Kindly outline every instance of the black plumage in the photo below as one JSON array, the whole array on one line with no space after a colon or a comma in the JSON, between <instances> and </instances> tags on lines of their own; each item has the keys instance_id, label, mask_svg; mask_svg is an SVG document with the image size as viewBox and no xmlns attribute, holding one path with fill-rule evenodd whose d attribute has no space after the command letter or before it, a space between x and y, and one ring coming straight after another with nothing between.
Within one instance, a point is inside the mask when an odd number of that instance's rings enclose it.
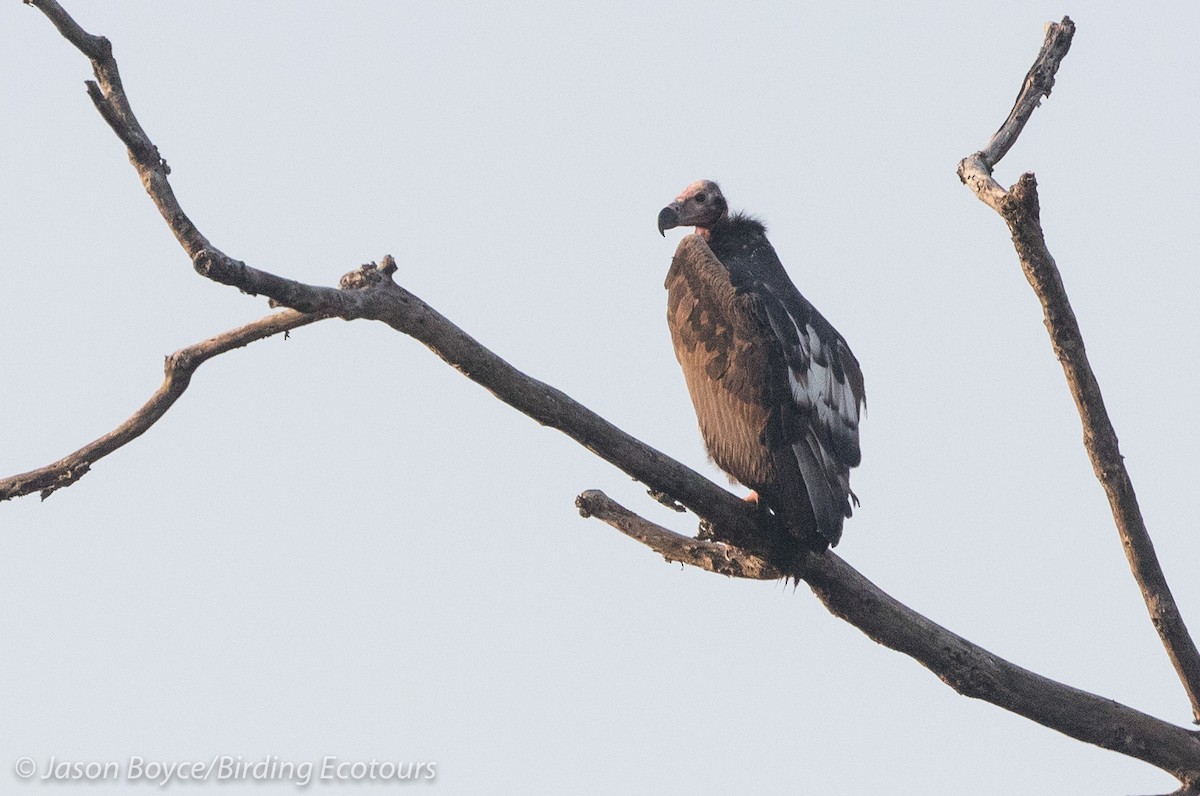
<instances>
[{"instance_id":1,"label":"black plumage","mask_svg":"<svg viewBox=\"0 0 1200 796\"><path fill-rule=\"evenodd\" d=\"M857 500L849 486L849 470L860 463L859 417L865 398L861 369L845 340L794 286L767 238L764 224L749 216L731 213L718 185L710 181L695 182L659 213L659 231L679 226L695 226L697 232L680 241L665 282L668 293L668 325L696 412L704 441L712 460L733 478L757 492L760 501L779 519L788 539L818 550L837 542Z\"/></svg>"}]
</instances>

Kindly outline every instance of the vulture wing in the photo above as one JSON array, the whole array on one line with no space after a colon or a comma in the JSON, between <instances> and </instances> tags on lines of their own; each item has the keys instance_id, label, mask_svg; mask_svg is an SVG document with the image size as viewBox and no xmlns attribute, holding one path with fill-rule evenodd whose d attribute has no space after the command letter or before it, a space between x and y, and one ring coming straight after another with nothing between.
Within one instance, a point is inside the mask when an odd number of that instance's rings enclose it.
<instances>
[{"instance_id":1,"label":"vulture wing","mask_svg":"<svg viewBox=\"0 0 1200 796\"><path fill-rule=\"evenodd\" d=\"M708 449L715 463L745 485L755 488L798 538L815 537L837 544L845 518L851 515L849 470L861 461L857 426L864 395L861 369L843 338L798 291L784 270L760 223L737 215L717 239L715 251L700 236L689 236L680 243L667 279L670 329Z\"/></svg>"},{"instance_id":2,"label":"vulture wing","mask_svg":"<svg viewBox=\"0 0 1200 796\"><path fill-rule=\"evenodd\" d=\"M775 479L775 465L764 441L775 420L771 386L783 379L781 354L758 344L770 331L769 320L751 296L736 291L728 272L699 235L688 235L680 242L665 282L668 293L668 323L677 357L682 368L708 452L716 464L740 482L754 489ZM773 365L776 379L768 378Z\"/></svg>"}]
</instances>

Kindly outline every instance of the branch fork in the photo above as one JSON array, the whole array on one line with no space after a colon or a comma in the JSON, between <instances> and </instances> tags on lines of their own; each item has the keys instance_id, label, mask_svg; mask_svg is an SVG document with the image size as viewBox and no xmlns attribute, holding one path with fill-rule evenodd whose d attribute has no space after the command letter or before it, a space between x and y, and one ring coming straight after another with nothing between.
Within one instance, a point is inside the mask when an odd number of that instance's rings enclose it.
<instances>
[{"instance_id":1,"label":"branch fork","mask_svg":"<svg viewBox=\"0 0 1200 796\"><path fill-rule=\"evenodd\" d=\"M1041 223L1036 179L1032 173L1023 173L1010 190L1003 190L991 175L996 164L1008 152L1041 98L1050 94L1059 65L1069 48L1076 26L1068 17L1047 26L1043 48L1029 71L1011 113L983 150L965 158L958 166L959 177L984 202L997 211L1009 227L1021 267L1043 307L1046 326L1055 355L1060 362L1083 424L1085 446L1094 470L1108 498L1123 547L1153 623L1190 701L1194 723L1200 723L1200 654L1186 627L1155 553L1096 378L1089 363L1080 329L1055 261L1047 248Z\"/></svg>"}]
</instances>

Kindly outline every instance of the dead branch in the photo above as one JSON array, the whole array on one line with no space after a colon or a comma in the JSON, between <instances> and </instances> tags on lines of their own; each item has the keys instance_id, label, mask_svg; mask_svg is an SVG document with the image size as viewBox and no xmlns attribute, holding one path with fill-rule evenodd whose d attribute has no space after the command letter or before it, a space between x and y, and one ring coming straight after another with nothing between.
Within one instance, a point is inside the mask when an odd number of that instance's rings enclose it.
<instances>
[{"instance_id":1,"label":"dead branch","mask_svg":"<svg viewBox=\"0 0 1200 796\"><path fill-rule=\"evenodd\" d=\"M146 188L201 274L300 311L378 320L420 341L449 364L511 406L543 424L559 430L657 492L680 502L712 525L721 546L690 540L637 517L594 492L579 496L581 510L602 518L672 559L741 577L771 577L768 563L755 562L758 513L728 491L622 431L560 391L517 370L391 279L396 267L390 256L345 276L339 289L306 285L246 266L213 248L182 214L166 181L167 169L140 128L124 127L132 118L106 41L82 32L53 0L27 0L47 13L65 36L91 58L102 84L91 93L98 108L127 146ZM1047 679L994 656L894 600L832 553L807 555L798 573L832 612L858 627L871 638L918 660L959 693L990 702L1075 738L1140 759L1174 774L1189 790L1200 784L1200 739L1191 732L1112 701Z\"/></svg>"},{"instance_id":2,"label":"dead branch","mask_svg":"<svg viewBox=\"0 0 1200 796\"><path fill-rule=\"evenodd\" d=\"M322 316L288 310L270 315L259 320L175 352L167 357L164 365L165 377L163 383L147 402L122 424L105 435L63 458L42 468L0 480L0 502L39 491L43 500L57 490L70 485L86 474L97 461L127 444L144 433L166 413L187 388L196 369L211 358L261 339L321 320Z\"/></svg>"},{"instance_id":3,"label":"dead branch","mask_svg":"<svg viewBox=\"0 0 1200 796\"><path fill-rule=\"evenodd\" d=\"M1149 762L1174 774L1188 787L1199 780L1200 738L1192 732L1100 696L1076 689L1024 669L949 631L891 597L838 556L830 553L809 556L803 577L830 612L852 624L876 642L914 658L960 694L986 701L1078 739ZM577 500L583 514L597 517L674 561L679 561L711 571L743 577L771 577L758 558L735 548L716 549L677 534L637 516L596 490L582 493ZM737 568L745 568L747 574L737 574Z\"/></svg>"},{"instance_id":4,"label":"dead branch","mask_svg":"<svg viewBox=\"0 0 1200 796\"><path fill-rule=\"evenodd\" d=\"M779 580L787 574L765 559L725 543L695 538L674 532L647 520L630 511L598 490L589 490L577 496L576 503L582 517L597 518L659 553L669 562L678 562L727 576L761 580Z\"/></svg>"},{"instance_id":5,"label":"dead branch","mask_svg":"<svg viewBox=\"0 0 1200 796\"><path fill-rule=\"evenodd\" d=\"M1200 724L1200 655L1189 633L1160 566L1119 448L1117 436L1106 410L1099 384L1089 363L1081 333L1056 264L1047 247L1041 225L1036 179L1032 173L1024 173L1010 190L1004 190L992 176L993 169L1014 142L1042 96L1049 96L1059 64L1067 52L1076 26L1067 16L1061 23L1048 25L1044 45L1027 77L1012 112L984 149L960 161L958 175L983 201L997 211L1009 226L1021 267L1044 309L1045 322L1055 354L1061 363L1083 425L1085 446L1096 474L1107 495L1124 550L1155 627L1190 700L1194 721Z\"/></svg>"}]
</instances>

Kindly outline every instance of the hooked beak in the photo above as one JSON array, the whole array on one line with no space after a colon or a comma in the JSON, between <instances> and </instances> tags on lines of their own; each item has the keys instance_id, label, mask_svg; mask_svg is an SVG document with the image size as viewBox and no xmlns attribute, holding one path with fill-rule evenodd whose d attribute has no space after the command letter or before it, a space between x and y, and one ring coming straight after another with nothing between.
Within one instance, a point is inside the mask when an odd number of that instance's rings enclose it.
<instances>
[{"instance_id":1,"label":"hooked beak","mask_svg":"<svg viewBox=\"0 0 1200 796\"><path fill-rule=\"evenodd\" d=\"M669 205L663 208L658 215L657 224L658 230L661 235L665 237L665 230L679 226L679 221L678 202Z\"/></svg>"}]
</instances>

